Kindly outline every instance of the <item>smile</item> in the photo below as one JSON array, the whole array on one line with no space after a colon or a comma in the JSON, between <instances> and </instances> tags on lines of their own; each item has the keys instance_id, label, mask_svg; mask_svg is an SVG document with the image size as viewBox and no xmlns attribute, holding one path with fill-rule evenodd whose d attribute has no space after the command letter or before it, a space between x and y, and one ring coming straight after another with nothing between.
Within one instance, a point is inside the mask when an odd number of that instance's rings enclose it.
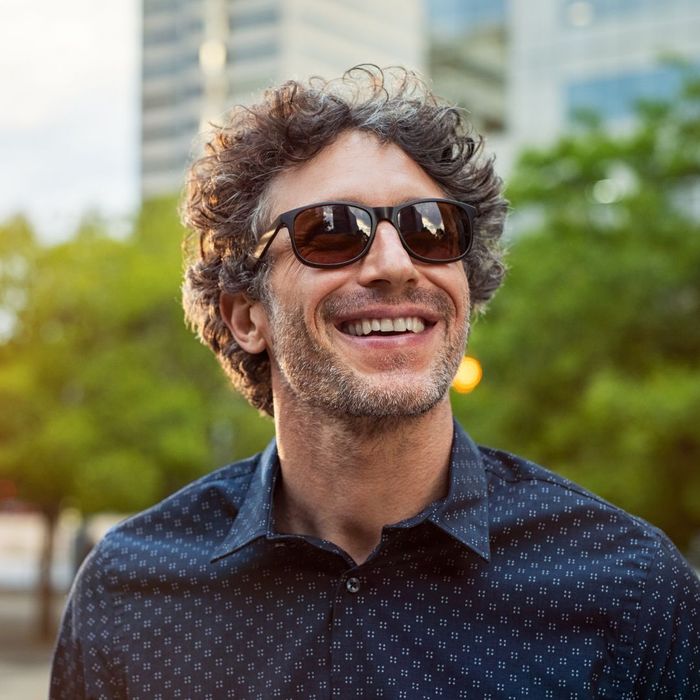
<instances>
[{"instance_id":1,"label":"smile","mask_svg":"<svg viewBox=\"0 0 700 700\"><path fill-rule=\"evenodd\" d=\"M341 331L349 335L356 336L379 335L397 333L419 333L423 332L426 326L426 322L422 318L415 316L406 316L408 317L386 318L371 318L361 319L345 322L341 327Z\"/></svg>"}]
</instances>

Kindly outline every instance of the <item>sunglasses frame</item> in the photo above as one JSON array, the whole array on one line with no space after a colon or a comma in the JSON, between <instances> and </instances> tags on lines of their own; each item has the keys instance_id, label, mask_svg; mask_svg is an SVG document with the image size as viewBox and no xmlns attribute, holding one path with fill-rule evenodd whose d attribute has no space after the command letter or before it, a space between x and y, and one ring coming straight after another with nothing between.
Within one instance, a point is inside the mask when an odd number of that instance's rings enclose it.
<instances>
[{"instance_id":1,"label":"sunglasses frame","mask_svg":"<svg viewBox=\"0 0 700 700\"><path fill-rule=\"evenodd\" d=\"M343 267L359 260L369 252L375 237L378 225L382 221L389 221L394 227L404 248L411 257L422 262L432 264L445 264L463 259L471 248L474 236L474 220L479 214L478 207L467 203L445 198L422 198L408 201L395 206L370 207L359 203L340 200L327 201L305 205L280 214L269 229L261 235L254 250L248 255L247 264L250 270L258 266L282 227L287 229L295 256L303 265L323 269L327 269ZM369 215L371 223L371 231L366 243L361 252L348 260L337 263L315 263L304 258L297 247L294 235L294 223L298 215L307 210L330 205L346 205L362 210ZM424 257L412 251L407 244L398 224L398 214L404 208L421 203L446 203L456 206L467 214L469 222L469 237L465 251L458 256L446 259L437 260Z\"/></svg>"}]
</instances>

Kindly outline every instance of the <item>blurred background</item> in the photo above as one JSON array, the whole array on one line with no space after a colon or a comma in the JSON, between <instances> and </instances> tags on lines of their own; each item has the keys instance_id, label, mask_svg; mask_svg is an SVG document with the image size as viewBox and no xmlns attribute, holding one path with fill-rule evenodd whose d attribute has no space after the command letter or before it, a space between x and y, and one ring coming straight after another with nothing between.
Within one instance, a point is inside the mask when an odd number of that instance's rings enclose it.
<instances>
[{"instance_id":1,"label":"blurred background","mask_svg":"<svg viewBox=\"0 0 700 700\"><path fill-rule=\"evenodd\" d=\"M457 416L477 441L516 452L558 471L665 530L697 568L700 558L700 6L695 0L126 0L106 4L85 0L2 0L0 70L4 106L0 113L0 600L0 698L41 698L46 694L51 643L65 594L84 555L110 525L215 467L261 449L273 428L229 388L213 357L184 327L179 301L181 227L175 210L186 164L200 146L196 136L235 102L251 102L269 84L314 73L333 78L355 63L400 64L422 71L439 94L467 109L504 179L513 210L508 227L510 276L486 315L478 319L452 398Z\"/></svg>"}]
</instances>

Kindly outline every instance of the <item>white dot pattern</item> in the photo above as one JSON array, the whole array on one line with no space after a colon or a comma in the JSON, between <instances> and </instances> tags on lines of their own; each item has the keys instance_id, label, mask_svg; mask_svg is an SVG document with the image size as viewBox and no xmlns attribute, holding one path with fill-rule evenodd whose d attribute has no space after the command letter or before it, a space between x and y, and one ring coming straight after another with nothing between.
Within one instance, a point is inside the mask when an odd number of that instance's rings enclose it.
<instances>
[{"instance_id":1,"label":"white dot pattern","mask_svg":"<svg viewBox=\"0 0 700 700\"><path fill-rule=\"evenodd\" d=\"M384 528L380 544L361 567L329 541L275 533L270 503L278 467L274 442L259 456L218 470L109 532L84 565L71 592L55 654L50 695L53 699L288 698L553 698L700 698L700 581L663 533L540 467L506 453L478 447L456 425L449 495L411 519Z\"/></svg>"}]
</instances>

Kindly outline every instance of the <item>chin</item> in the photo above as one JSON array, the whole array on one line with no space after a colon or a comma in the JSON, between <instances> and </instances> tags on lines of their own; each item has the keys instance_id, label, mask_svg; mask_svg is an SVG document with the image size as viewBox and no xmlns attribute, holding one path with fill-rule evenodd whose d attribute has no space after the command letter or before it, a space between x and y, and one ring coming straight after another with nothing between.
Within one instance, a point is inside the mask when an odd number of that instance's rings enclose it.
<instances>
[{"instance_id":1,"label":"chin","mask_svg":"<svg viewBox=\"0 0 700 700\"><path fill-rule=\"evenodd\" d=\"M345 376L336 383L333 391L327 392L316 391L309 397L314 405L339 417L386 419L396 419L422 416L429 412L446 397L452 378L424 378L419 381L406 381L386 379L377 383L376 379L349 377Z\"/></svg>"}]
</instances>

